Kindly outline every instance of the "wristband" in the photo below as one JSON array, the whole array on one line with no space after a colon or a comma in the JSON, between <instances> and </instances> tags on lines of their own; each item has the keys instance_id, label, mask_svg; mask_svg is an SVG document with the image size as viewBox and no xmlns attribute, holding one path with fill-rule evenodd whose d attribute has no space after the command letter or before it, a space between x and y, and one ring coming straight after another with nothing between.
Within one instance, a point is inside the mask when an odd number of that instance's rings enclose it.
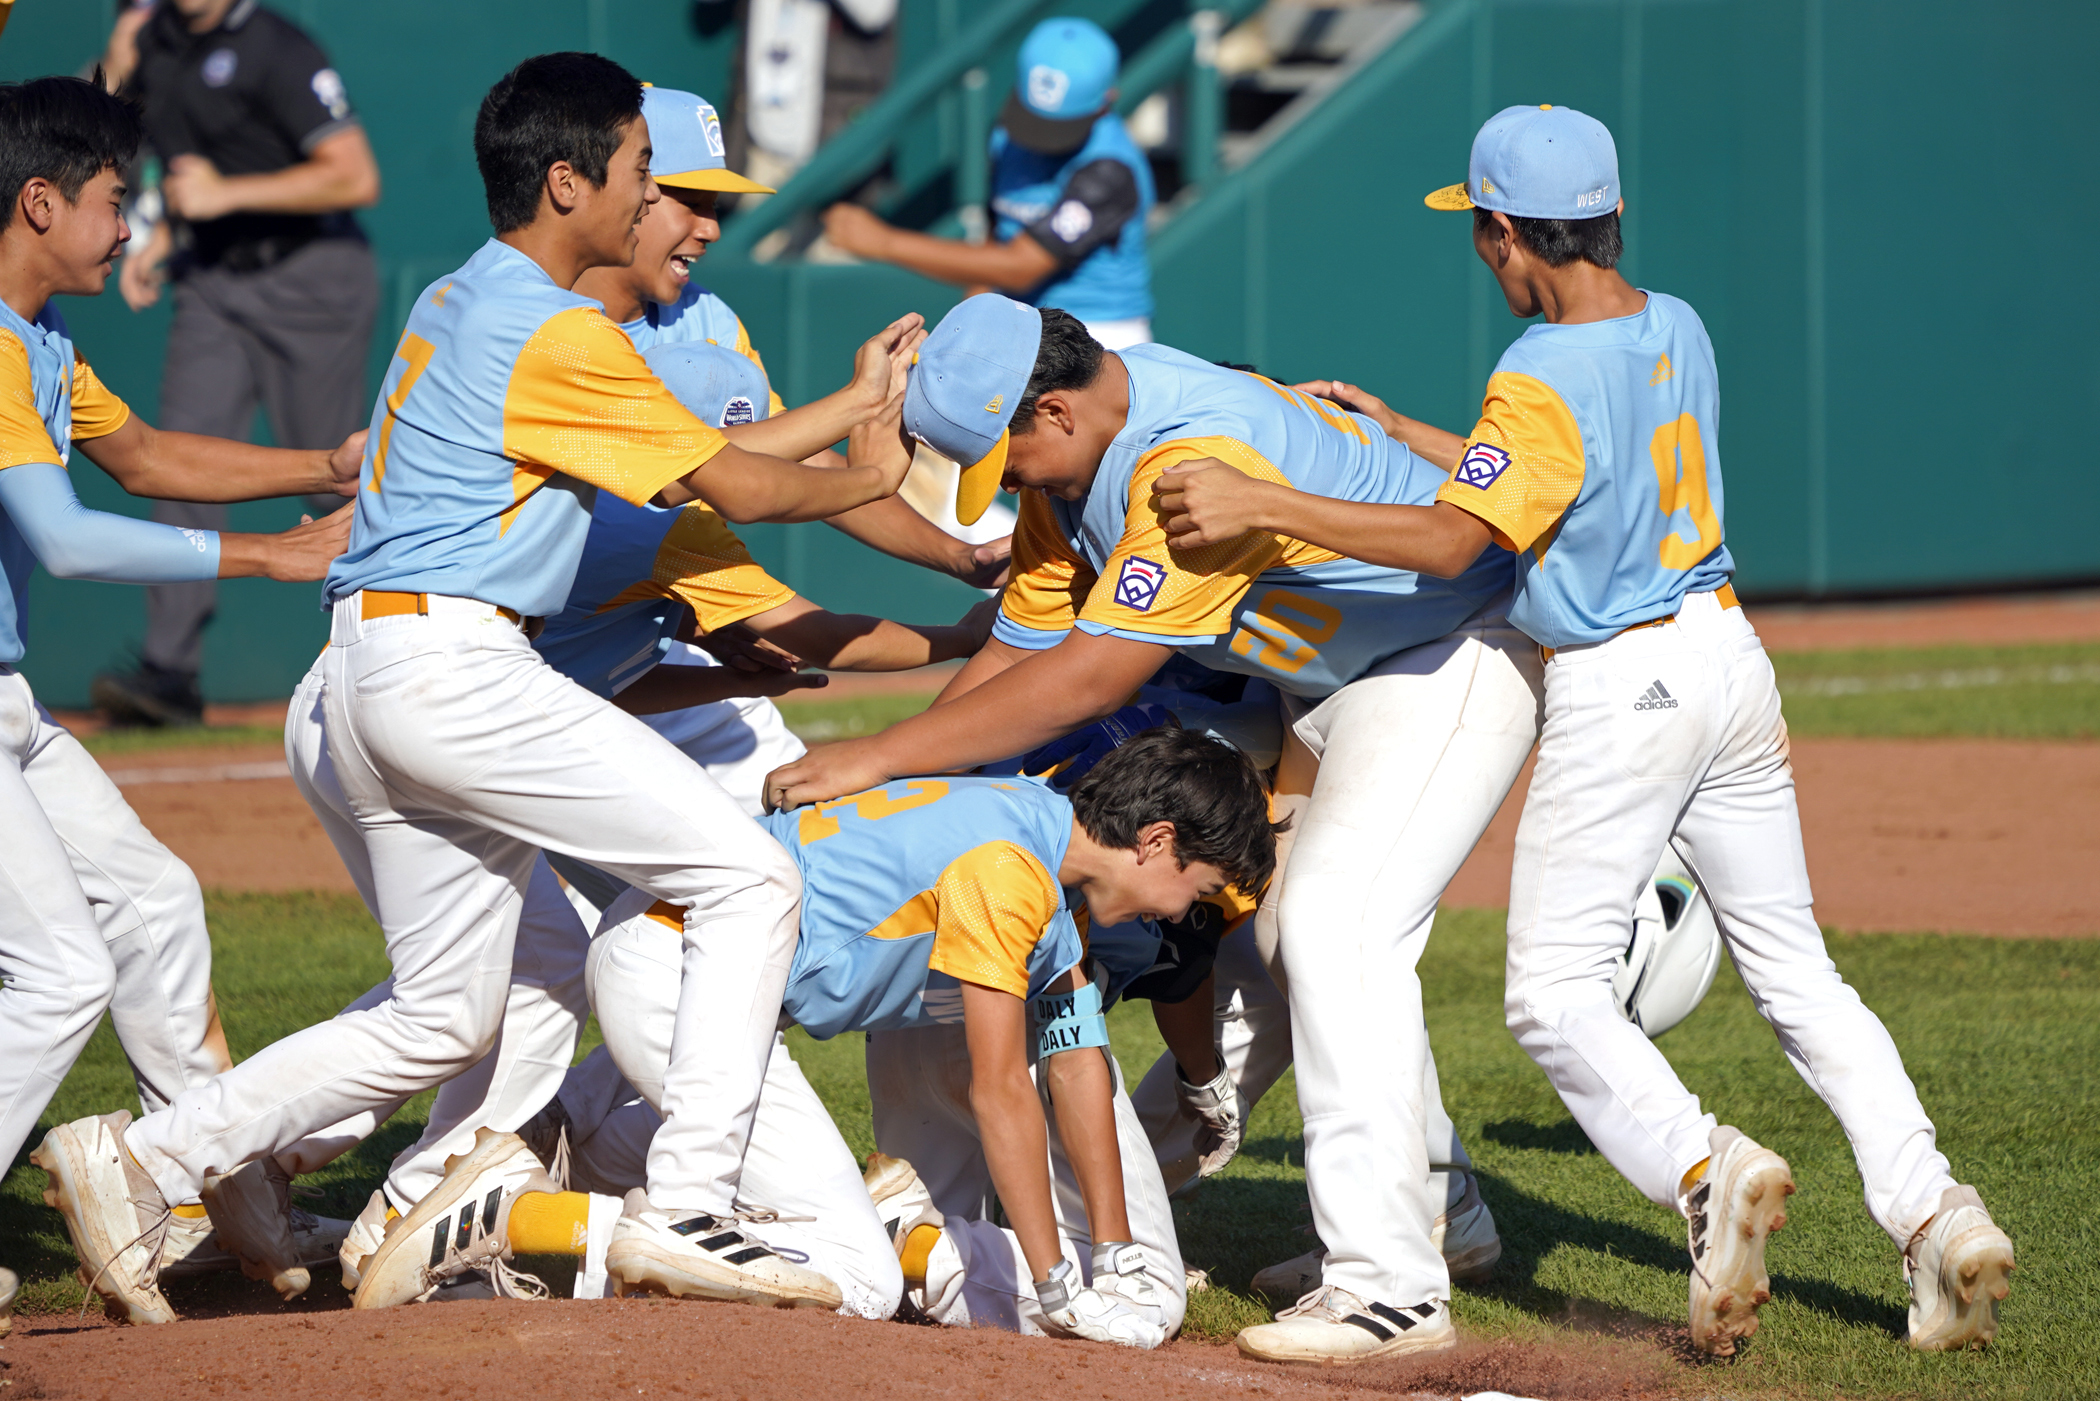
<instances>
[{"instance_id":1,"label":"wristband","mask_svg":"<svg viewBox=\"0 0 2100 1401\"><path fill-rule=\"evenodd\" d=\"M1035 1032L1036 1059L1040 1060L1057 1053L1091 1047L1107 1047L1109 1041L1099 988L1090 983L1073 991L1040 994L1030 1000L1030 1016Z\"/></svg>"},{"instance_id":2,"label":"wristband","mask_svg":"<svg viewBox=\"0 0 2100 1401\"><path fill-rule=\"evenodd\" d=\"M1075 1273L1072 1263L1067 1259L1060 1259L1045 1279L1034 1284L1040 1306L1046 1314L1056 1315L1066 1309L1070 1302L1069 1283Z\"/></svg>"}]
</instances>

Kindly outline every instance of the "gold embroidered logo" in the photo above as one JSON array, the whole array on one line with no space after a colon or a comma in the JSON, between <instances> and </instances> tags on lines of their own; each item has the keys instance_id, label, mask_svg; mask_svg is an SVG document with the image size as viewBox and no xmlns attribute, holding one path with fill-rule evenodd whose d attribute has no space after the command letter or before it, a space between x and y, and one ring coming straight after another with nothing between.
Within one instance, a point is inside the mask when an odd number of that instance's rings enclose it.
<instances>
[{"instance_id":1,"label":"gold embroidered logo","mask_svg":"<svg viewBox=\"0 0 2100 1401\"><path fill-rule=\"evenodd\" d=\"M1648 384L1652 387L1658 386L1674 377L1674 371L1665 353L1658 359Z\"/></svg>"},{"instance_id":2,"label":"gold embroidered logo","mask_svg":"<svg viewBox=\"0 0 2100 1401\"><path fill-rule=\"evenodd\" d=\"M985 406L985 412L992 414L998 414L1003 406L1003 394L993 397Z\"/></svg>"},{"instance_id":3,"label":"gold embroidered logo","mask_svg":"<svg viewBox=\"0 0 2100 1401\"><path fill-rule=\"evenodd\" d=\"M1496 189L1488 178L1484 176L1481 179L1481 193L1488 194L1496 193Z\"/></svg>"}]
</instances>

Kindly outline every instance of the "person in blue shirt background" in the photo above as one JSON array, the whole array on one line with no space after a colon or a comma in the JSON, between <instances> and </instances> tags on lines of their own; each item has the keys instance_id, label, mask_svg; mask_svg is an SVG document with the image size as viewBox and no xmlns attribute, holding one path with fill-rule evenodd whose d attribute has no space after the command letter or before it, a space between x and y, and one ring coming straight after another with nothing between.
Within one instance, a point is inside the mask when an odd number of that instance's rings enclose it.
<instances>
[{"instance_id":1,"label":"person in blue shirt background","mask_svg":"<svg viewBox=\"0 0 2100 1401\"><path fill-rule=\"evenodd\" d=\"M1120 56L1112 37L1090 20L1062 17L1045 20L1032 31L1019 49L1017 80L989 140L994 240L977 244L895 228L859 205L835 204L824 215L826 236L840 249L863 259L886 262L975 290L997 288L1035 306L1062 308L1083 322L1094 339L1111 351L1151 340L1152 293L1145 242L1147 220L1156 198L1150 165L1113 109Z\"/></svg>"}]
</instances>

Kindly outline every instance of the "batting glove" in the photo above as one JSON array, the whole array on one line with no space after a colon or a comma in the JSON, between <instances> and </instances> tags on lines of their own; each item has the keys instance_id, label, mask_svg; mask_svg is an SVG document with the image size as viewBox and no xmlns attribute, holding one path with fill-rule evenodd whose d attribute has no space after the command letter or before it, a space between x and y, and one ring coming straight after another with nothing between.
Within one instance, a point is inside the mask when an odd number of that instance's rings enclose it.
<instances>
[{"instance_id":1,"label":"batting glove","mask_svg":"<svg viewBox=\"0 0 2100 1401\"><path fill-rule=\"evenodd\" d=\"M1110 1241L1094 1244L1092 1251L1092 1287L1094 1291L1123 1303L1148 1321L1157 1322L1165 1316L1166 1297L1157 1283L1144 1271L1145 1257L1140 1247L1129 1241Z\"/></svg>"},{"instance_id":2,"label":"batting glove","mask_svg":"<svg viewBox=\"0 0 2100 1401\"><path fill-rule=\"evenodd\" d=\"M1206 1178L1223 1170L1235 1156L1242 1142L1246 1106L1226 1070L1221 1068L1217 1076L1201 1085L1193 1084L1183 1077L1177 1064L1174 1082L1181 1111L1200 1122L1195 1142L1199 1155L1199 1178Z\"/></svg>"},{"instance_id":3,"label":"batting glove","mask_svg":"<svg viewBox=\"0 0 2100 1401\"><path fill-rule=\"evenodd\" d=\"M1077 1273L1070 1260L1061 1260L1047 1279L1035 1285L1042 1311L1044 1331L1058 1337L1073 1337L1148 1350L1159 1346L1165 1339L1164 1329L1140 1316L1126 1303L1092 1288L1071 1288L1078 1283Z\"/></svg>"}]
</instances>

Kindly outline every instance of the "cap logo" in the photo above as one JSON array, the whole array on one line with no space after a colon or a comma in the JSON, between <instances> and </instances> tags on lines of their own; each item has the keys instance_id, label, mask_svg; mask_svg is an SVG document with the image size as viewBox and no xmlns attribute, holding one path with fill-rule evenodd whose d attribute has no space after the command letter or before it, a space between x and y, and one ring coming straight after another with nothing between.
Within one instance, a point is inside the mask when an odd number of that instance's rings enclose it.
<instances>
[{"instance_id":1,"label":"cap logo","mask_svg":"<svg viewBox=\"0 0 2100 1401\"><path fill-rule=\"evenodd\" d=\"M1599 187L1578 197L1576 202L1579 209L1591 209L1601 206L1608 191L1608 187Z\"/></svg>"},{"instance_id":2,"label":"cap logo","mask_svg":"<svg viewBox=\"0 0 2100 1401\"><path fill-rule=\"evenodd\" d=\"M1497 192L1495 187L1487 177L1481 176L1481 194L1492 194Z\"/></svg>"},{"instance_id":3,"label":"cap logo","mask_svg":"<svg viewBox=\"0 0 2100 1401\"><path fill-rule=\"evenodd\" d=\"M1027 80L1027 94L1029 105L1039 110L1055 110L1061 106L1069 90L1070 79L1068 74L1049 65L1039 64L1030 69Z\"/></svg>"},{"instance_id":4,"label":"cap logo","mask_svg":"<svg viewBox=\"0 0 2100 1401\"><path fill-rule=\"evenodd\" d=\"M701 126L706 147L711 156L719 159L725 156L725 143L719 118L713 106L703 102L699 106L697 116Z\"/></svg>"},{"instance_id":5,"label":"cap logo","mask_svg":"<svg viewBox=\"0 0 2100 1401\"><path fill-rule=\"evenodd\" d=\"M995 396L985 404L985 412L997 415L1003 407L1003 393Z\"/></svg>"}]
</instances>

